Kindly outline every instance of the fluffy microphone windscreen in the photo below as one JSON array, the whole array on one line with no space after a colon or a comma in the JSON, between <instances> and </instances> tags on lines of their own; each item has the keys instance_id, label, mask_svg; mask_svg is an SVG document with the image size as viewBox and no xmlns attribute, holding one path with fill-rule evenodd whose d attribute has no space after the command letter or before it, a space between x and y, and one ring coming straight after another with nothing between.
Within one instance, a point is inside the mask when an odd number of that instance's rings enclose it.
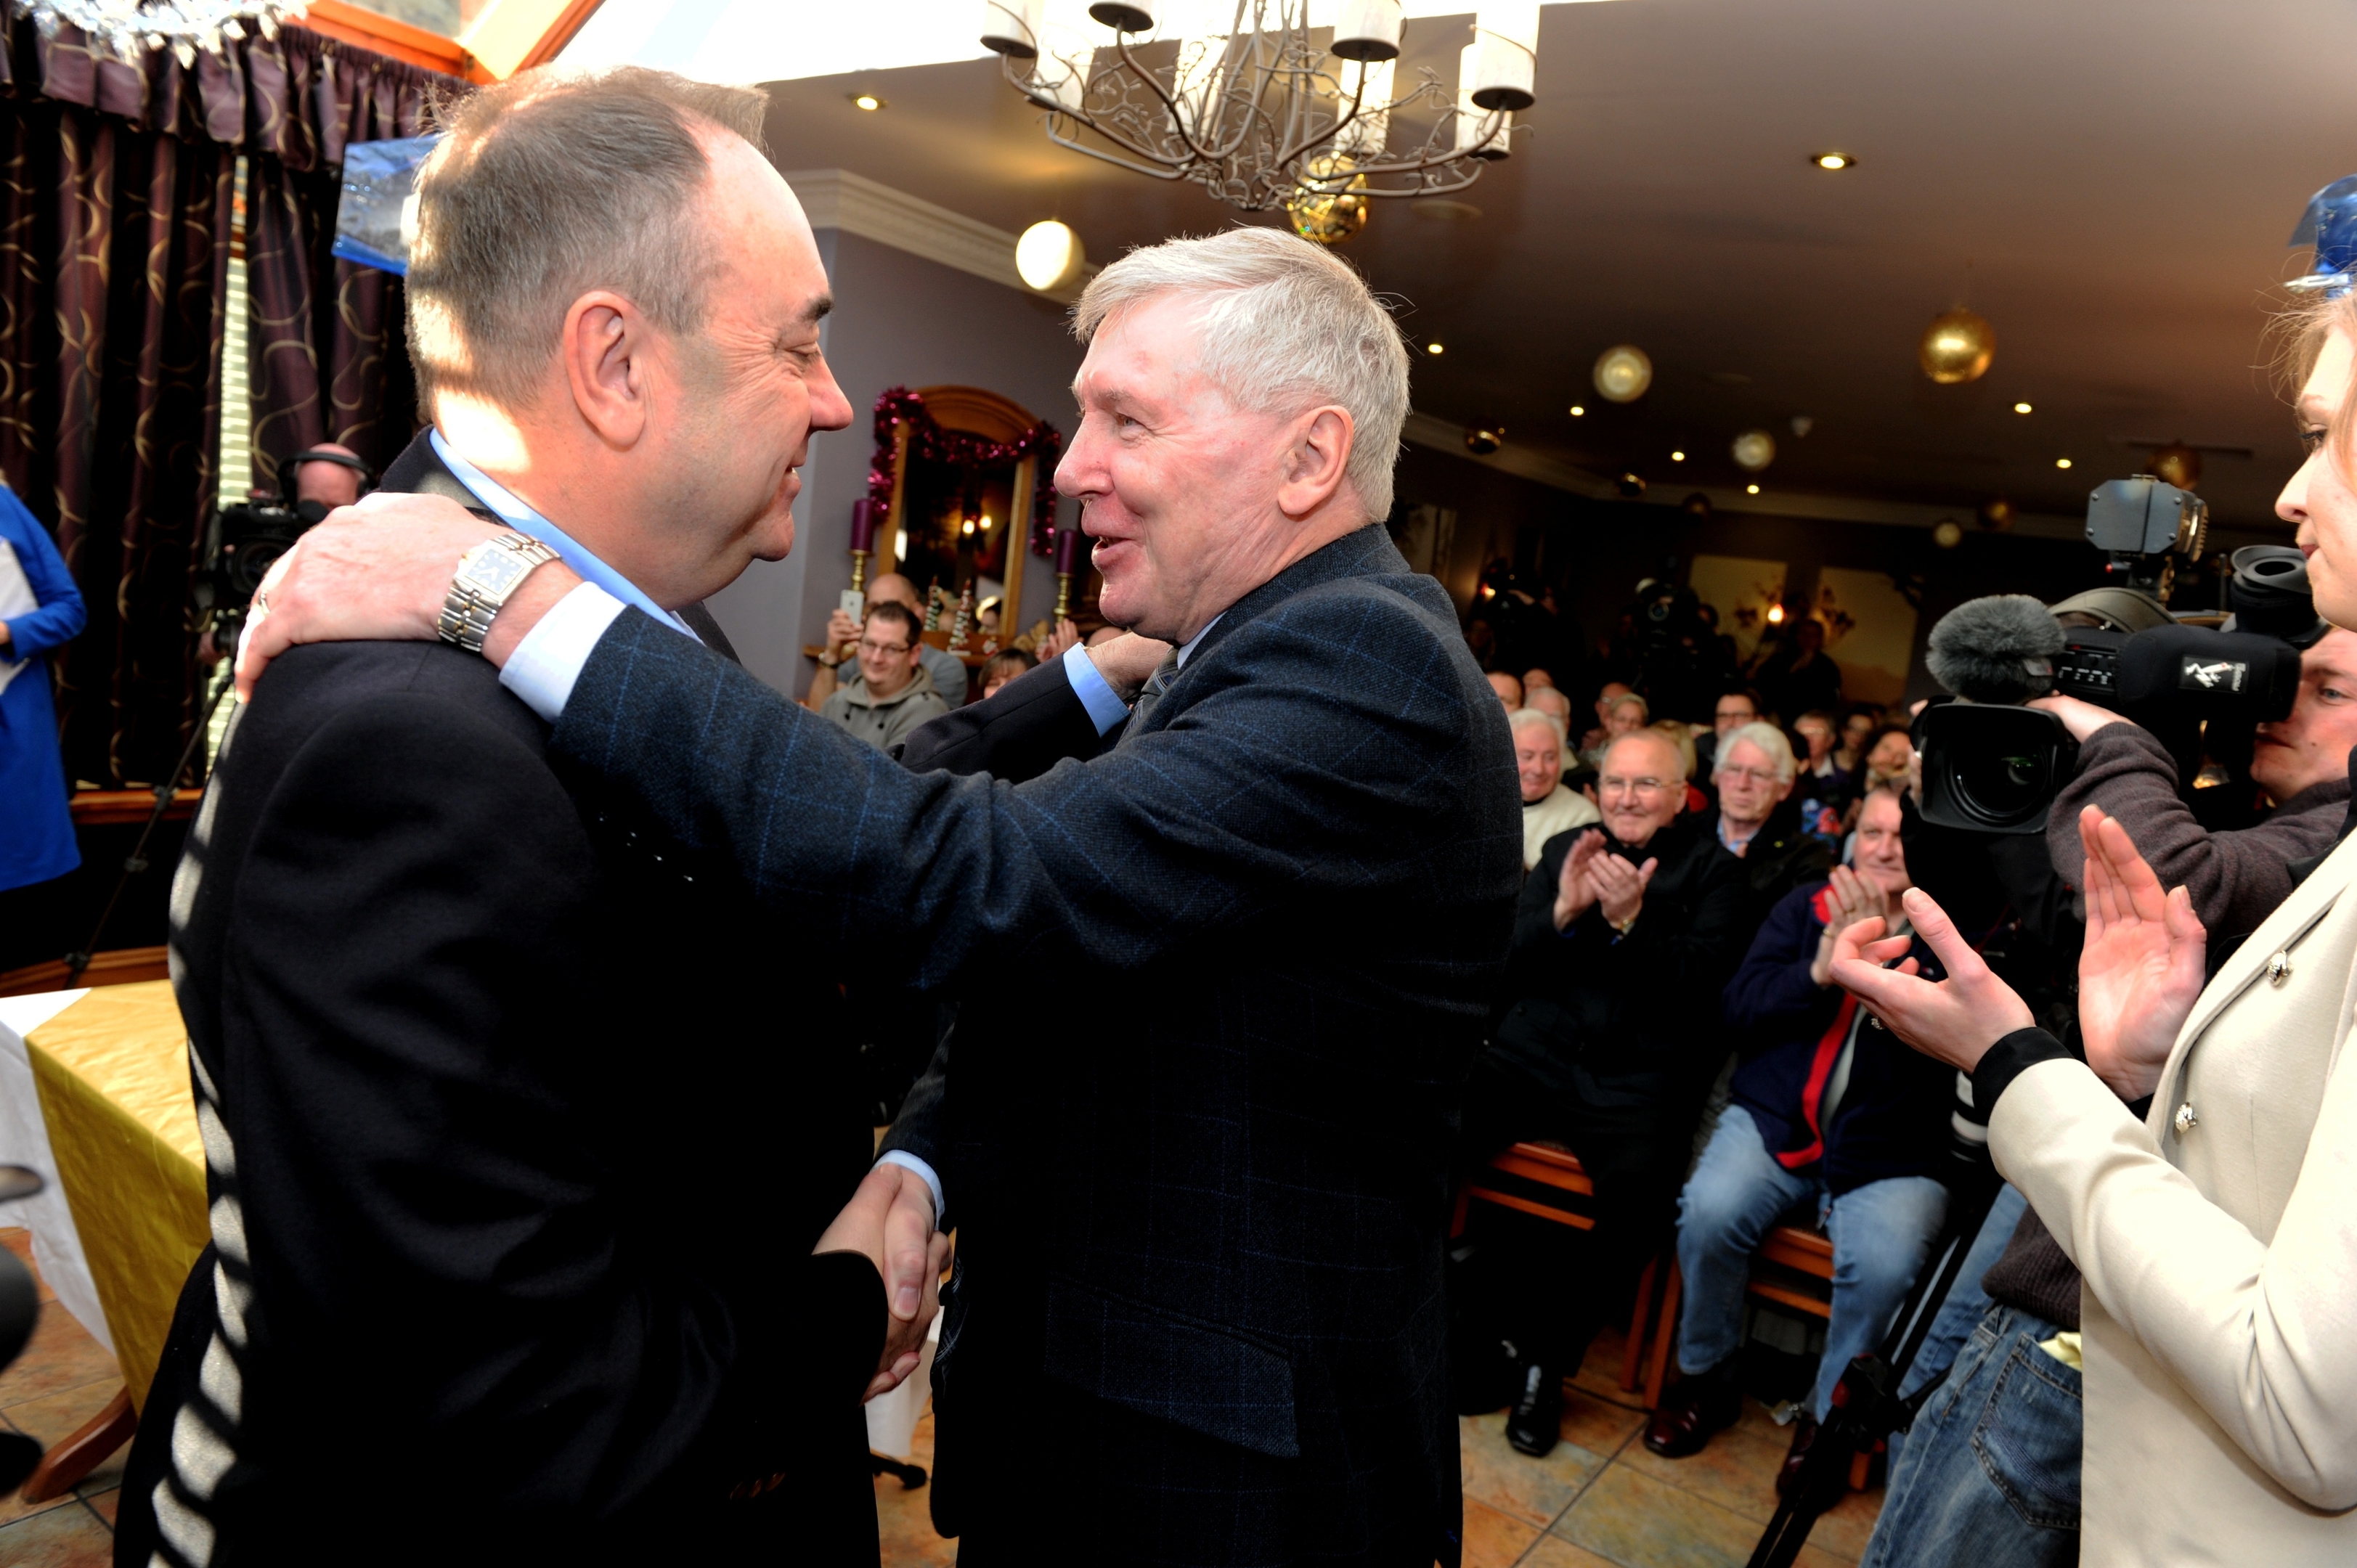
<instances>
[{"instance_id":1,"label":"fluffy microphone windscreen","mask_svg":"<svg viewBox=\"0 0 2357 1568\"><path fill-rule=\"evenodd\" d=\"M1927 663L1931 674L1951 693L1979 703L2018 704L2052 690L2052 661L2065 648L2065 634L2054 616L2039 600L2025 595L2000 595L1965 601L1942 618L1930 633Z\"/></svg>"}]
</instances>

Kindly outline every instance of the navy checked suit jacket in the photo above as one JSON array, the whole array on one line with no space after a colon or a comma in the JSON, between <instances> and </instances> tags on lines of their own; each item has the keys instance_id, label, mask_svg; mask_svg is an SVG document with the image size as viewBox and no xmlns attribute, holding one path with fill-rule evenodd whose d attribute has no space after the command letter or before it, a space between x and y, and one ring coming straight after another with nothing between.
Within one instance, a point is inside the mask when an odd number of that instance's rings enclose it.
<instances>
[{"instance_id":1,"label":"navy checked suit jacket","mask_svg":"<svg viewBox=\"0 0 2357 1568\"><path fill-rule=\"evenodd\" d=\"M1027 783L903 768L634 612L617 618L581 674L551 746L704 862L876 977L960 996L954 1074L933 1074L888 1142L926 1156L942 1175L962 1268L938 1365L947 1487L952 1420L968 1423L958 1451L1023 1487L1041 1460L1023 1429L1021 1388L1043 1376L1286 1464L1293 1525L1326 1556L1457 1562L1460 1514L1456 1426L1446 1391L1441 1256L1458 1090L1503 965L1521 874L1519 790L1503 713L1467 650L1445 592L1370 527L1303 559L1228 610L1155 706L1101 757L1060 763Z\"/></svg>"}]
</instances>

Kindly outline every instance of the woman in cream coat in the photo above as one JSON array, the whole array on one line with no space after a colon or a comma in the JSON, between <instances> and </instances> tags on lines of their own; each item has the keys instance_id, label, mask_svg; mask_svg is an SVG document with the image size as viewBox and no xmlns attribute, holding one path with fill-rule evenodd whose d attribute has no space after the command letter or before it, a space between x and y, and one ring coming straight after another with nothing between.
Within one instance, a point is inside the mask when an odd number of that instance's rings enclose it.
<instances>
[{"instance_id":1,"label":"woman in cream coat","mask_svg":"<svg viewBox=\"0 0 2357 1568\"><path fill-rule=\"evenodd\" d=\"M1998 1169L2023 1192L2082 1272L2085 1392L2081 1562L2091 1566L2232 1564L2235 1568L2357 1563L2357 1052L2346 1051L2357 987L2357 838L2346 839L2203 986L2203 933L2182 887L2164 892L2121 826L2092 808L2083 815L2088 914L2080 1006L2088 1061L2072 1058L1959 939L1934 902L1913 891L1906 910L1951 974L1940 986L1878 966L1906 949L1866 921L1847 931L1833 972L1910 1045L1971 1073ZM2357 303L2326 306L2298 414L2311 454L2277 504L2298 527L2319 614L2338 626L2357 628L2357 511L2350 382L2357 365Z\"/></svg>"}]
</instances>

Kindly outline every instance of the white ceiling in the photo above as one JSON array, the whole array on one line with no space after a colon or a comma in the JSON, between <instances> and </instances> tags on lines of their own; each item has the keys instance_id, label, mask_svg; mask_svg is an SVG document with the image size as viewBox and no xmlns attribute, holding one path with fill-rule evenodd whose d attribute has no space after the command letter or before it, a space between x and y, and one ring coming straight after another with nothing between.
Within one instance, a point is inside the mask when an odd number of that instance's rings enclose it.
<instances>
[{"instance_id":1,"label":"white ceiling","mask_svg":"<svg viewBox=\"0 0 2357 1568\"><path fill-rule=\"evenodd\" d=\"M1401 303L1405 328L1448 349L1416 363L1416 407L1452 421L1501 421L1512 444L1598 471L1634 467L1661 488L1739 483L1727 443L1753 424L1773 429L1781 452L1761 481L1770 489L1965 508L2002 492L2030 511L2077 513L2093 480L2136 467L2129 440L2171 438L2254 449L2252 459L2211 456L2203 486L2222 524L2261 528L2298 451L2261 359L2266 291L2305 261L2283 244L2309 193L2357 167L2357 13L2306 0L1629 0L1545 7L1531 134L1470 192L1480 219L1440 223L1389 203L1342 252ZM974 0L871 6L761 0L681 0L635 36L634 0L608 0L582 42L683 69L731 55L773 81L772 148L785 167L845 167L1008 231L1059 214L1103 262L1129 246L1234 220L1195 188L1163 186L1052 146L990 58L866 66L974 24ZM1996 364L1981 383L1939 388L1915 368L1914 343L1934 313L1964 302L1995 323ZM1587 381L1596 354L1620 340L1641 345L1658 368L1652 392L1627 408L1600 404ZM1469 17L1412 20L1403 73L1428 63L1448 82ZM1804 160L1829 146L1858 156L1857 170L1827 176ZM851 108L855 89L887 99L880 114ZM1791 435L1792 414L1816 421L1805 440Z\"/></svg>"}]
</instances>

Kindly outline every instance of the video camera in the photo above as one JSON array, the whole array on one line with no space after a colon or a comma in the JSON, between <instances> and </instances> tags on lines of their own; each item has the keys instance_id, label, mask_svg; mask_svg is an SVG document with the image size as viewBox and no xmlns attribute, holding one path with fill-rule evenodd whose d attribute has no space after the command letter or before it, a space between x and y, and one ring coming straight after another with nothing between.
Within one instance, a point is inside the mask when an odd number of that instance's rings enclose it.
<instances>
[{"instance_id":1,"label":"video camera","mask_svg":"<svg viewBox=\"0 0 2357 1568\"><path fill-rule=\"evenodd\" d=\"M216 510L209 531L204 563L194 590L198 609L208 614L218 637L233 635L269 569L310 528L325 519L331 508L314 499L288 502L264 495ZM358 472L362 494L370 489L370 471L357 460L339 451L307 449L286 458L279 467L282 483L290 489L302 465L314 462L328 463Z\"/></svg>"},{"instance_id":2,"label":"video camera","mask_svg":"<svg viewBox=\"0 0 2357 1568\"><path fill-rule=\"evenodd\" d=\"M2330 628L2316 617L2302 553L2287 547L2255 546L2235 552L2228 594L2233 615L2219 628L2180 623L2164 604L2179 565L2197 558L2206 533L2206 509L2199 498L2149 475L2103 483L2090 496L2086 537L2106 554L2106 586L2049 608L2026 596L1995 596L1960 605L1933 628L1928 661L1932 674L1958 701L1928 706L1914 724L1914 741L1923 758L1922 813L1929 822L1977 832L2028 834L2044 831L2053 797L2075 771L2078 746L2058 717L2020 704L2051 693L2073 696L2116 713L2158 736L2178 759L2180 779L2190 779L2199 765L2205 726L2246 736L2258 724L2288 716L2299 688L2299 651ZM2097 624L2064 627L2059 613Z\"/></svg>"}]
</instances>

